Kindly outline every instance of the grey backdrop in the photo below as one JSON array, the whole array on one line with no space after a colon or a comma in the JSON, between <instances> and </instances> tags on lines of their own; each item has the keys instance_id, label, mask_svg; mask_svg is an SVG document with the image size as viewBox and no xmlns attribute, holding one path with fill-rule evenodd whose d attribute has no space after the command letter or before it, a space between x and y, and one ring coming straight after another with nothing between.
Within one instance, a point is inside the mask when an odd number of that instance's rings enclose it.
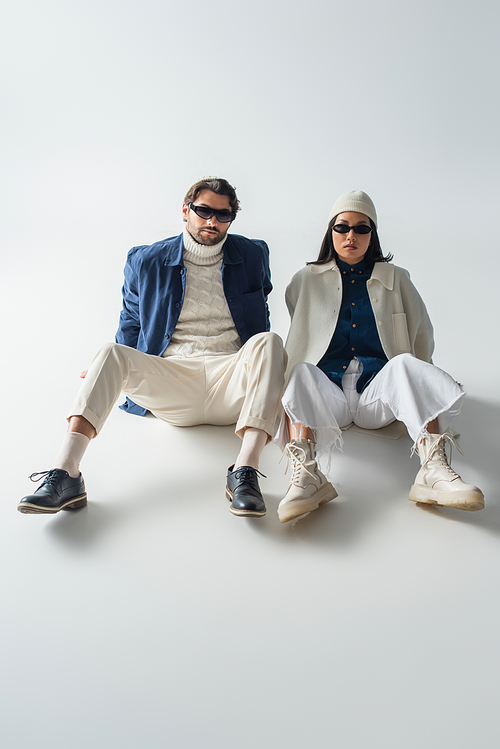
<instances>
[{"instance_id":1,"label":"grey backdrop","mask_svg":"<svg viewBox=\"0 0 500 749\"><path fill-rule=\"evenodd\" d=\"M492 1L330 2L222 2L5 0L2 16L2 219L3 457L1 514L2 656L0 736L7 747L152 747L407 747L497 747L498 655L498 378L499 374L498 317L498 5ZM454 461L466 479L483 487L488 509L476 514L418 508L405 501L419 462L408 460L410 444L347 434L344 456L335 456L339 501L291 528L279 526L274 510L288 483L273 446L262 457L269 516L255 523L230 517L223 494L225 470L239 447L230 427L181 429L115 412L83 464L91 501L87 511L48 518L16 514L15 502L29 490L28 473L49 468L61 442L66 409L94 352L115 334L126 250L180 232L183 191L199 176L216 173L236 184L243 209L232 230L270 243L275 290L271 298L273 328L285 337L288 323L282 294L292 274L317 254L332 201L349 189L365 189L377 205L382 246L410 273L426 302L436 330L436 364L453 373L470 395L461 422L463 456Z\"/></svg>"}]
</instances>

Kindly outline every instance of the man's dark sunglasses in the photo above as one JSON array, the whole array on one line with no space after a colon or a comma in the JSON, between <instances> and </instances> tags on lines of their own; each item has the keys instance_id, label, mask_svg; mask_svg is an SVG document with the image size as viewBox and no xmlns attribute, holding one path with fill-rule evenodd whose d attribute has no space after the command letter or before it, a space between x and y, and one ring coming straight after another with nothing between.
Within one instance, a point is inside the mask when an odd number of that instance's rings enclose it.
<instances>
[{"instance_id":1,"label":"man's dark sunglasses","mask_svg":"<svg viewBox=\"0 0 500 749\"><path fill-rule=\"evenodd\" d=\"M347 234L351 229L357 234L364 235L369 233L373 230L371 227L365 224L361 224L354 226L350 226L346 224L336 224L332 227L334 232L342 234Z\"/></svg>"},{"instance_id":2,"label":"man's dark sunglasses","mask_svg":"<svg viewBox=\"0 0 500 749\"><path fill-rule=\"evenodd\" d=\"M215 215L217 221L221 223L227 223L231 222L235 219L236 215L235 213L226 209L220 210L216 210L206 206L198 206L191 202L187 206L192 210L202 219L207 220L211 218Z\"/></svg>"}]
</instances>

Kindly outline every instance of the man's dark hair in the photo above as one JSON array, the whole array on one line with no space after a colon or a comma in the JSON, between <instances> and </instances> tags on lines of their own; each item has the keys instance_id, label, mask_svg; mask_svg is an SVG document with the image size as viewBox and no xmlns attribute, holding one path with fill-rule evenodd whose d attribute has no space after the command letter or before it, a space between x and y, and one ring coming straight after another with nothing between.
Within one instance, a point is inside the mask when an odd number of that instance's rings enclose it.
<instances>
[{"instance_id":1,"label":"man's dark hair","mask_svg":"<svg viewBox=\"0 0 500 749\"><path fill-rule=\"evenodd\" d=\"M338 217L336 216L328 223L328 228L321 245L318 260L307 263L309 265L321 265L327 263L333 259L338 260L338 255L334 248L332 234L333 227ZM383 255L376 227L373 221L369 219L372 230L371 235L371 240L365 258L374 262L390 262L393 258L393 254Z\"/></svg>"},{"instance_id":2,"label":"man's dark hair","mask_svg":"<svg viewBox=\"0 0 500 749\"><path fill-rule=\"evenodd\" d=\"M208 190L220 195L224 195L229 197L230 204L232 211L236 214L240 209L240 203L237 197L235 189L227 180L220 178L211 176L202 178L191 186L188 190L184 198L184 203L187 204L196 200L201 191Z\"/></svg>"}]
</instances>

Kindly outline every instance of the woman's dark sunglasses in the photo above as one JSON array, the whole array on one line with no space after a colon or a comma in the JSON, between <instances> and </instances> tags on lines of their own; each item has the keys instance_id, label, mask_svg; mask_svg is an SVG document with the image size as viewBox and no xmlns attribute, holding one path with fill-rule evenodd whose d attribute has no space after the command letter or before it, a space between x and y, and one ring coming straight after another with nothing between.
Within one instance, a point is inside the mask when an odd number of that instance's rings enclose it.
<instances>
[{"instance_id":1,"label":"woman's dark sunglasses","mask_svg":"<svg viewBox=\"0 0 500 749\"><path fill-rule=\"evenodd\" d=\"M354 226L350 226L346 224L336 224L332 227L334 232L342 234L347 234L351 229L357 234L364 235L369 233L373 230L371 227L365 224L361 224Z\"/></svg>"},{"instance_id":2,"label":"woman's dark sunglasses","mask_svg":"<svg viewBox=\"0 0 500 749\"><path fill-rule=\"evenodd\" d=\"M206 206L198 206L191 202L187 206L192 210L202 219L207 220L211 218L215 215L217 221L221 223L228 223L233 221L236 215L235 213L226 209L220 210L216 210Z\"/></svg>"}]
</instances>

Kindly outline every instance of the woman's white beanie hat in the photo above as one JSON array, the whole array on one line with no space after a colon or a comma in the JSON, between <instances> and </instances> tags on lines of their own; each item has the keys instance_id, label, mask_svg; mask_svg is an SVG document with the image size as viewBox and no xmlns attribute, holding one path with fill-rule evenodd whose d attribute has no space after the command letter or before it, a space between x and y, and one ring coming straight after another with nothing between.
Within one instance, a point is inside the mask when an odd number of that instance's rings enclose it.
<instances>
[{"instance_id":1,"label":"woman's white beanie hat","mask_svg":"<svg viewBox=\"0 0 500 749\"><path fill-rule=\"evenodd\" d=\"M377 216L375 207L373 201L365 192L357 190L352 190L339 197L334 204L329 214L328 223L336 216L341 213L349 211L359 212L369 217L377 227Z\"/></svg>"}]
</instances>

